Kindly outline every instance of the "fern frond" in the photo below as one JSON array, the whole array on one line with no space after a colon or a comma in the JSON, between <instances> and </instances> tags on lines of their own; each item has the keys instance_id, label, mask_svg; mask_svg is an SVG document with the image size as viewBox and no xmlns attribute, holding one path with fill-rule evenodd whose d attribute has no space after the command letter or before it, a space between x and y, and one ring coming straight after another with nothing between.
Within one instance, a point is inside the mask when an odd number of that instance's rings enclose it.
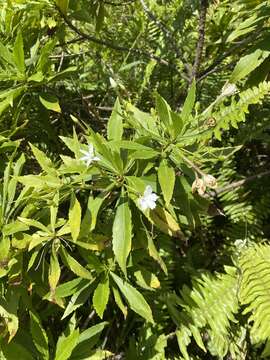
<instances>
[{"instance_id":1,"label":"fern frond","mask_svg":"<svg viewBox=\"0 0 270 360\"><path fill-rule=\"evenodd\" d=\"M270 339L270 329L269 325L270 321L270 245L256 245L244 251L239 261L242 274L240 297L241 304L246 306L243 314L249 314L249 323L252 323L250 333L252 342L257 344Z\"/></svg>"},{"instance_id":2,"label":"fern frond","mask_svg":"<svg viewBox=\"0 0 270 360\"><path fill-rule=\"evenodd\" d=\"M228 267L226 269L227 273L215 276L210 274L203 274L201 278L193 281L193 286L191 291L186 285L181 292L183 300L181 304L185 310L180 314L183 321L179 329L178 340L181 352L186 359L188 360L186 348L190 340L190 337L193 336L197 344L201 349L205 350L200 331L204 330L209 338L211 343L210 350L213 355L217 355L221 357L225 356L229 350L229 346L232 340L230 334L230 322L235 322L234 314L236 314L238 309L238 303L236 294L237 288L236 268ZM183 336L183 341L179 340L180 336Z\"/></svg>"},{"instance_id":3,"label":"fern frond","mask_svg":"<svg viewBox=\"0 0 270 360\"><path fill-rule=\"evenodd\" d=\"M260 83L257 87L250 88L244 91L239 94L239 99L237 102L234 98L230 105L226 106L223 104L221 105L219 110L213 113L212 115L216 122L216 124L212 131L217 139L221 140L221 133L222 129L227 130L231 127L238 128L238 123L245 121L246 115L249 112L248 107L253 104L261 103L263 98L270 92L270 82L265 81Z\"/></svg>"}]
</instances>

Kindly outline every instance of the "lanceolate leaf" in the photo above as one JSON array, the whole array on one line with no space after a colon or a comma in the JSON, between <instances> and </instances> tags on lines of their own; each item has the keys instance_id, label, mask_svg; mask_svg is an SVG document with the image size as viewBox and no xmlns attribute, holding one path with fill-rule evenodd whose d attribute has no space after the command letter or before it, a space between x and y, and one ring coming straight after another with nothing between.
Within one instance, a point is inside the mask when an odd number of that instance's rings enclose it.
<instances>
[{"instance_id":1,"label":"lanceolate leaf","mask_svg":"<svg viewBox=\"0 0 270 360\"><path fill-rule=\"evenodd\" d=\"M163 195L166 205L169 205L170 201L171 201L174 189L175 181L175 173L173 167L171 167L168 163L168 161L164 159L161 163L158 170L158 177L159 183L161 187Z\"/></svg>"},{"instance_id":2,"label":"lanceolate leaf","mask_svg":"<svg viewBox=\"0 0 270 360\"><path fill-rule=\"evenodd\" d=\"M183 106L181 114L182 119L184 124L188 121L189 116L191 113L195 102L196 92L196 84L194 79L189 90L189 92Z\"/></svg>"},{"instance_id":3,"label":"lanceolate leaf","mask_svg":"<svg viewBox=\"0 0 270 360\"><path fill-rule=\"evenodd\" d=\"M25 70L24 54L23 39L21 31L19 29L14 45L13 53L14 57L14 60L16 64L17 68L19 72L24 74Z\"/></svg>"},{"instance_id":4,"label":"lanceolate leaf","mask_svg":"<svg viewBox=\"0 0 270 360\"><path fill-rule=\"evenodd\" d=\"M68 9L69 1L70 0L56 0L56 3L59 8L60 9L62 13L66 15Z\"/></svg>"},{"instance_id":5,"label":"lanceolate leaf","mask_svg":"<svg viewBox=\"0 0 270 360\"><path fill-rule=\"evenodd\" d=\"M81 220L81 207L79 202L74 194L72 194L69 212L69 223L71 231L72 238L75 242L77 240L80 232Z\"/></svg>"},{"instance_id":6,"label":"lanceolate leaf","mask_svg":"<svg viewBox=\"0 0 270 360\"><path fill-rule=\"evenodd\" d=\"M121 140L123 132L122 112L121 106L118 98L117 98L111 115L107 126L108 126L107 131L109 140Z\"/></svg>"},{"instance_id":7,"label":"lanceolate leaf","mask_svg":"<svg viewBox=\"0 0 270 360\"><path fill-rule=\"evenodd\" d=\"M52 251L50 259L49 274L48 276L51 294L54 297L56 287L58 283L60 278L61 270L58 259L55 247L55 244L53 244Z\"/></svg>"},{"instance_id":8,"label":"lanceolate leaf","mask_svg":"<svg viewBox=\"0 0 270 360\"><path fill-rule=\"evenodd\" d=\"M144 298L142 294L127 282L122 279L115 274L111 272L111 275L113 279L126 299L129 304L130 308L148 321L152 323L154 323L152 312L150 307Z\"/></svg>"},{"instance_id":9,"label":"lanceolate leaf","mask_svg":"<svg viewBox=\"0 0 270 360\"><path fill-rule=\"evenodd\" d=\"M79 330L77 329L73 331L67 336L62 335L59 339L57 343L55 358L53 359L58 360L68 360L73 350L77 344L79 337Z\"/></svg>"},{"instance_id":10,"label":"lanceolate leaf","mask_svg":"<svg viewBox=\"0 0 270 360\"><path fill-rule=\"evenodd\" d=\"M31 333L35 346L42 357L42 359L46 360L49 359L48 338L46 333L38 316L32 312L30 312L30 325Z\"/></svg>"},{"instance_id":11,"label":"lanceolate leaf","mask_svg":"<svg viewBox=\"0 0 270 360\"><path fill-rule=\"evenodd\" d=\"M156 94L156 104L157 110L161 123L164 124L166 128L169 133L172 133L173 128L172 125L173 124L172 122L170 108L169 104L158 94Z\"/></svg>"},{"instance_id":12,"label":"lanceolate leaf","mask_svg":"<svg viewBox=\"0 0 270 360\"><path fill-rule=\"evenodd\" d=\"M113 225L113 250L117 261L123 272L126 274L126 261L131 249L132 227L131 216L131 212L128 205L128 199L125 195L124 197L120 198L120 201L116 211L116 213Z\"/></svg>"},{"instance_id":13,"label":"lanceolate leaf","mask_svg":"<svg viewBox=\"0 0 270 360\"><path fill-rule=\"evenodd\" d=\"M94 292L93 299L93 305L96 311L100 318L103 318L103 314L106 308L108 302L109 296L109 279L108 277L104 277L104 278L98 285Z\"/></svg>"},{"instance_id":14,"label":"lanceolate leaf","mask_svg":"<svg viewBox=\"0 0 270 360\"><path fill-rule=\"evenodd\" d=\"M62 260L69 269L75 274L83 278L87 279L92 280L92 276L90 272L76 260L62 247L61 246L60 252Z\"/></svg>"},{"instance_id":15,"label":"lanceolate leaf","mask_svg":"<svg viewBox=\"0 0 270 360\"><path fill-rule=\"evenodd\" d=\"M42 104L46 109L54 111L60 113L61 111L61 110L57 97L53 95L49 94L45 93L47 94L41 94L39 97L39 99Z\"/></svg>"},{"instance_id":16,"label":"lanceolate leaf","mask_svg":"<svg viewBox=\"0 0 270 360\"><path fill-rule=\"evenodd\" d=\"M270 53L269 51L263 51L259 49L256 50L256 51L241 58L236 65L233 71L229 80L230 83L234 83L242 79L250 73L260 65Z\"/></svg>"},{"instance_id":17,"label":"lanceolate leaf","mask_svg":"<svg viewBox=\"0 0 270 360\"><path fill-rule=\"evenodd\" d=\"M44 152L40 150L36 147L34 145L30 144L31 149L37 161L43 170L49 174L53 175L57 175L57 171L55 170L51 161L45 154Z\"/></svg>"}]
</instances>

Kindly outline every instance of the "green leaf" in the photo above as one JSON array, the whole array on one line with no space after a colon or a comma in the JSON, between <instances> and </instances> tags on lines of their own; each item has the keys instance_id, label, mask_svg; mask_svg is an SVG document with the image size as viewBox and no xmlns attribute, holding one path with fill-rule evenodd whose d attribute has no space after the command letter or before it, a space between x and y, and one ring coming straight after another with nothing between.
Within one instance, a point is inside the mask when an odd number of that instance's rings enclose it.
<instances>
[{"instance_id":1,"label":"green leaf","mask_svg":"<svg viewBox=\"0 0 270 360\"><path fill-rule=\"evenodd\" d=\"M159 253L150 234L149 233L145 227L146 235L147 233L148 247L149 255L155 260L157 261L161 268L167 276L168 272L168 271L165 263L159 254Z\"/></svg>"},{"instance_id":2,"label":"green leaf","mask_svg":"<svg viewBox=\"0 0 270 360\"><path fill-rule=\"evenodd\" d=\"M2 298L0 298L0 316L6 325L9 334L8 339L7 337L9 343L12 339L13 339L17 332L19 327L19 323L18 318L16 314L13 313L16 311L11 311L11 304L9 304Z\"/></svg>"},{"instance_id":3,"label":"green leaf","mask_svg":"<svg viewBox=\"0 0 270 360\"><path fill-rule=\"evenodd\" d=\"M122 279L112 272L110 274L129 304L130 308L135 312L144 318L148 321L152 323L154 323L152 312L150 307L144 298L142 294L128 283Z\"/></svg>"},{"instance_id":4,"label":"green leaf","mask_svg":"<svg viewBox=\"0 0 270 360\"><path fill-rule=\"evenodd\" d=\"M2 231L3 236L9 236L14 234L18 232L27 231L29 228L29 226L20 222L16 220L16 221L11 222L3 226Z\"/></svg>"},{"instance_id":5,"label":"green leaf","mask_svg":"<svg viewBox=\"0 0 270 360\"><path fill-rule=\"evenodd\" d=\"M81 228L80 237L88 236L89 232L90 232L94 230L96 226L97 218L98 214L103 202L105 199L107 195L106 193L101 193L95 198L91 195L89 196L87 206L86 212L84 216L82 221Z\"/></svg>"},{"instance_id":6,"label":"green leaf","mask_svg":"<svg viewBox=\"0 0 270 360\"><path fill-rule=\"evenodd\" d=\"M13 54L9 51L7 47L5 46L0 42L0 57L8 63L13 66L15 65L14 62L14 58Z\"/></svg>"},{"instance_id":7,"label":"green leaf","mask_svg":"<svg viewBox=\"0 0 270 360\"><path fill-rule=\"evenodd\" d=\"M56 296L61 298L63 297L67 297L73 295L77 290L81 283L86 284L86 280L79 277L72 280L66 282L57 286L56 291Z\"/></svg>"},{"instance_id":8,"label":"green leaf","mask_svg":"<svg viewBox=\"0 0 270 360\"><path fill-rule=\"evenodd\" d=\"M173 124L174 132L175 137L176 137L181 133L183 126L183 121L182 116L172 111L170 112Z\"/></svg>"},{"instance_id":9,"label":"green leaf","mask_svg":"<svg viewBox=\"0 0 270 360\"><path fill-rule=\"evenodd\" d=\"M14 341L8 344L3 341L2 340L0 351L0 356L1 360L2 360L1 355L2 355L1 351L3 352L4 356L3 360L19 359L26 360L33 360L34 358L33 354L24 346ZM19 358L18 356L19 353Z\"/></svg>"},{"instance_id":10,"label":"green leaf","mask_svg":"<svg viewBox=\"0 0 270 360\"><path fill-rule=\"evenodd\" d=\"M77 240L80 232L81 220L81 207L79 202L74 194L72 194L71 199L69 213L69 222L72 238L75 242Z\"/></svg>"},{"instance_id":11,"label":"green leaf","mask_svg":"<svg viewBox=\"0 0 270 360\"><path fill-rule=\"evenodd\" d=\"M43 95L39 95L39 99L42 104L46 109L51 110L56 112L61 113L61 110L57 97L53 95L45 93L41 94Z\"/></svg>"},{"instance_id":12,"label":"green leaf","mask_svg":"<svg viewBox=\"0 0 270 360\"><path fill-rule=\"evenodd\" d=\"M117 305L122 312L124 316L125 320L127 316L127 308L124 304L122 300L121 296L118 290L114 285L112 288L115 301Z\"/></svg>"},{"instance_id":13,"label":"green leaf","mask_svg":"<svg viewBox=\"0 0 270 360\"><path fill-rule=\"evenodd\" d=\"M62 184L61 180L57 177L49 175L42 176L40 175L27 175L23 176L20 176L16 179L20 182L26 186L36 188L36 189L41 188L51 188L55 189L62 186Z\"/></svg>"},{"instance_id":14,"label":"green leaf","mask_svg":"<svg viewBox=\"0 0 270 360\"><path fill-rule=\"evenodd\" d=\"M196 96L196 84L195 80L193 80L186 99L183 106L181 114L181 117L184 124L187 122L191 113L195 102Z\"/></svg>"},{"instance_id":15,"label":"green leaf","mask_svg":"<svg viewBox=\"0 0 270 360\"><path fill-rule=\"evenodd\" d=\"M59 193L57 190L52 200L52 205L50 207L50 224L53 232L55 232L55 227L57 219L58 208L59 204ZM59 230L59 231L63 230L63 227Z\"/></svg>"},{"instance_id":16,"label":"green leaf","mask_svg":"<svg viewBox=\"0 0 270 360\"><path fill-rule=\"evenodd\" d=\"M91 273L76 260L69 254L66 251L62 246L60 249L60 252L62 260L65 264L72 272L78 276L83 277L81 278L92 280L92 276Z\"/></svg>"},{"instance_id":17,"label":"green leaf","mask_svg":"<svg viewBox=\"0 0 270 360\"><path fill-rule=\"evenodd\" d=\"M75 360L89 359L90 353L91 355L91 350L95 344L95 343L96 342L92 340L98 339L99 336L104 329L110 323L106 322L102 322L87 329L82 332L79 337L78 342L74 350L73 351L70 359L73 360L77 359Z\"/></svg>"},{"instance_id":18,"label":"green leaf","mask_svg":"<svg viewBox=\"0 0 270 360\"><path fill-rule=\"evenodd\" d=\"M0 102L0 116L8 107L13 106L13 104L14 100L23 92L25 88L24 86L21 86L14 89L9 90L1 92L0 95L0 99L4 99L1 101Z\"/></svg>"},{"instance_id":19,"label":"green leaf","mask_svg":"<svg viewBox=\"0 0 270 360\"><path fill-rule=\"evenodd\" d=\"M109 291L110 293L109 284L109 279L106 275L98 285L94 292L93 297L93 305L97 313L101 319L103 318L103 314L106 308L109 298Z\"/></svg>"},{"instance_id":20,"label":"green leaf","mask_svg":"<svg viewBox=\"0 0 270 360\"><path fill-rule=\"evenodd\" d=\"M53 176L57 176L57 172L54 168L52 161L46 156L44 152L40 150L36 147L34 145L30 144L31 149L37 161L43 170L49 174L50 174Z\"/></svg>"},{"instance_id":21,"label":"green leaf","mask_svg":"<svg viewBox=\"0 0 270 360\"><path fill-rule=\"evenodd\" d=\"M116 211L116 213L113 225L113 241L112 239L113 247L113 251L115 255L116 259L125 275L126 275L126 261L129 254L131 250L132 228L131 216L131 212L128 205L128 198L125 196L120 198L120 201Z\"/></svg>"},{"instance_id":22,"label":"green leaf","mask_svg":"<svg viewBox=\"0 0 270 360\"><path fill-rule=\"evenodd\" d=\"M76 346L79 338L79 330L77 329L73 331L67 336L62 335L58 340L56 348L56 352L54 360L68 360L70 357L73 350Z\"/></svg>"},{"instance_id":23,"label":"green leaf","mask_svg":"<svg viewBox=\"0 0 270 360\"><path fill-rule=\"evenodd\" d=\"M256 51L241 58L236 65L233 71L229 80L229 83L235 83L245 77L260 65L270 53L269 51L263 51L259 49L256 50Z\"/></svg>"},{"instance_id":24,"label":"green leaf","mask_svg":"<svg viewBox=\"0 0 270 360\"><path fill-rule=\"evenodd\" d=\"M106 13L105 8L103 3L101 3L103 2L99 3L98 7L98 11L96 17L96 24L95 29L98 33L101 29L104 21L104 19Z\"/></svg>"},{"instance_id":25,"label":"green leaf","mask_svg":"<svg viewBox=\"0 0 270 360\"><path fill-rule=\"evenodd\" d=\"M105 321L91 327L82 332L79 337L78 345L85 341L89 340L90 339L98 334L102 332L105 327L106 326L110 324L106 321Z\"/></svg>"},{"instance_id":26,"label":"green leaf","mask_svg":"<svg viewBox=\"0 0 270 360\"><path fill-rule=\"evenodd\" d=\"M115 102L114 107L108 122L107 129L107 135L109 140L121 140L122 138L123 130L122 111L120 103L118 97Z\"/></svg>"},{"instance_id":27,"label":"green leaf","mask_svg":"<svg viewBox=\"0 0 270 360\"><path fill-rule=\"evenodd\" d=\"M24 56L23 39L21 31L19 29L14 45L13 54L15 63L19 72L23 74L25 73L25 63Z\"/></svg>"},{"instance_id":28,"label":"green leaf","mask_svg":"<svg viewBox=\"0 0 270 360\"><path fill-rule=\"evenodd\" d=\"M166 205L168 206L170 203L173 194L175 182L175 173L173 168L169 165L167 160L163 159L160 164L159 168L158 169L158 178Z\"/></svg>"},{"instance_id":29,"label":"green leaf","mask_svg":"<svg viewBox=\"0 0 270 360\"><path fill-rule=\"evenodd\" d=\"M168 132L172 135L173 135L173 124L171 116L171 109L169 105L165 100L166 99L162 98L159 94L156 94L156 106L159 117L162 124L164 124Z\"/></svg>"},{"instance_id":30,"label":"green leaf","mask_svg":"<svg viewBox=\"0 0 270 360\"><path fill-rule=\"evenodd\" d=\"M53 299L55 294L55 290L59 281L61 273L61 270L59 262L55 247L56 244L54 243L52 247L52 253L51 251L49 270L48 279L50 287L50 291Z\"/></svg>"},{"instance_id":31,"label":"green leaf","mask_svg":"<svg viewBox=\"0 0 270 360\"><path fill-rule=\"evenodd\" d=\"M76 291L72 296L69 302L61 319L63 320L64 319L72 313L78 308L82 306L89 298L92 291L92 283L87 282L84 280L79 284L77 285L76 290Z\"/></svg>"},{"instance_id":32,"label":"green leaf","mask_svg":"<svg viewBox=\"0 0 270 360\"><path fill-rule=\"evenodd\" d=\"M68 14L67 13L69 2L69 0L56 0L56 4L64 15Z\"/></svg>"},{"instance_id":33,"label":"green leaf","mask_svg":"<svg viewBox=\"0 0 270 360\"><path fill-rule=\"evenodd\" d=\"M31 333L35 346L42 357L42 359L49 359L48 338L46 333L42 326L41 322L38 316L32 312L30 312L30 327Z\"/></svg>"},{"instance_id":34,"label":"green leaf","mask_svg":"<svg viewBox=\"0 0 270 360\"><path fill-rule=\"evenodd\" d=\"M138 270L134 272L134 275L137 281L137 284L142 287L148 290L151 290L156 289L160 287L160 283L159 280L156 275L147 270L142 268L143 269Z\"/></svg>"},{"instance_id":35,"label":"green leaf","mask_svg":"<svg viewBox=\"0 0 270 360\"><path fill-rule=\"evenodd\" d=\"M28 77L27 81L29 82L33 81L34 82L42 82L44 80L44 76L42 72L39 71L37 72L29 77Z\"/></svg>"},{"instance_id":36,"label":"green leaf","mask_svg":"<svg viewBox=\"0 0 270 360\"><path fill-rule=\"evenodd\" d=\"M51 234L50 233L47 227L40 222L36 220L32 219L22 218L24 217L18 217L18 220L22 222L24 224L28 226L34 227L43 231L47 234Z\"/></svg>"}]
</instances>

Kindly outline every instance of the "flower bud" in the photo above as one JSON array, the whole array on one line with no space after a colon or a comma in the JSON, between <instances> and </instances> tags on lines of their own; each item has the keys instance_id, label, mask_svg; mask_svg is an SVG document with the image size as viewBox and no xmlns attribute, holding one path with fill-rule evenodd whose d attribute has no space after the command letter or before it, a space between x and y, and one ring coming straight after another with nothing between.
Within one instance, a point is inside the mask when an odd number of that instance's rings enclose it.
<instances>
[{"instance_id":1,"label":"flower bud","mask_svg":"<svg viewBox=\"0 0 270 360\"><path fill-rule=\"evenodd\" d=\"M206 186L203 180L198 178L193 182L192 187L192 191L193 193L197 191L200 196L203 196L206 190Z\"/></svg>"},{"instance_id":2,"label":"flower bud","mask_svg":"<svg viewBox=\"0 0 270 360\"><path fill-rule=\"evenodd\" d=\"M237 88L235 84L232 84L228 83L223 86L221 96L223 97L230 96L236 93L237 92Z\"/></svg>"},{"instance_id":3,"label":"flower bud","mask_svg":"<svg viewBox=\"0 0 270 360\"><path fill-rule=\"evenodd\" d=\"M217 186L217 181L215 177L211 175L206 175L203 177L203 181L206 186L210 188L216 188Z\"/></svg>"}]
</instances>

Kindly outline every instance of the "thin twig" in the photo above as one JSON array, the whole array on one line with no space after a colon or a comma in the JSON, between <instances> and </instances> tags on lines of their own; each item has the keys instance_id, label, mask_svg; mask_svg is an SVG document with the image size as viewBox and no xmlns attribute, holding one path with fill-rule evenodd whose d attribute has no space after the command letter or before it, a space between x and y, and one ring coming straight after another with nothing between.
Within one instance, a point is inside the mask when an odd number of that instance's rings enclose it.
<instances>
[{"instance_id":1,"label":"thin twig","mask_svg":"<svg viewBox=\"0 0 270 360\"><path fill-rule=\"evenodd\" d=\"M88 316L84 322L81 328L81 330L85 330L88 326L90 322L96 313L95 310L92 310L92 311Z\"/></svg>"},{"instance_id":2,"label":"thin twig","mask_svg":"<svg viewBox=\"0 0 270 360\"><path fill-rule=\"evenodd\" d=\"M214 191L215 195L219 195L222 193L230 191L236 188L238 188L244 185L253 181L254 180L259 179L270 174L270 170L263 172L246 178L232 183L220 188L218 188Z\"/></svg>"},{"instance_id":3,"label":"thin twig","mask_svg":"<svg viewBox=\"0 0 270 360\"><path fill-rule=\"evenodd\" d=\"M64 58L65 56L64 51L62 51L60 56L60 60L59 65L57 71L58 72L60 72L62 67Z\"/></svg>"},{"instance_id":4,"label":"thin twig","mask_svg":"<svg viewBox=\"0 0 270 360\"><path fill-rule=\"evenodd\" d=\"M198 30L199 36L197 44L195 58L191 75L190 82L191 83L193 79L196 79L199 71L202 56L204 44L205 34L205 30L206 16L207 12L208 0L201 0L200 3L200 11L199 24L199 28Z\"/></svg>"},{"instance_id":5,"label":"thin twig","mask_svg":"<svg viewBox=\"0 0 270 360\"><path fill-rule=\"evenodd\" d=\"M184 155L182 153L181 156L186 163L196 172L202 176L205 176L205 173L195 164Z\"/></svg>"},{"instance_id":6,"label":"thin twig","mask_svg":"<svg viewBox=\"0 0 270 360\"><path fill-rule=\"evenodd\" d=\"M129 5L137 0L128 0L130 1L122 2L117 2L107 1L103 1L105 4L113 6L120 6Z\"/></svg>"},{"instance_id":7,"label":"thin twig","mask_svg":"<svg viewBox=\"0 0 270 360\"><path fill-rule=\"evenodd\" d=\"M264 29L261 29L256 32L252 33L251 35L239 42L233 46L228 50L222 54L209 66L204 70L198 74L197 78L197 82L202 80L209 75L217 70L218 66L219 65L227 58L231 55L235 54L235 52L243 46L245 46L249 43L255 40L258 40L259 36L260 35L261 35Z\"/></svg>"},{"instance_id":8,"label":"thin twig","mask_svg":"<svg viewBox=\"0 0 270 360\"><path fill-rule=\"evenodd\" d=\"M102 46L105 46L112 49L119 51L130 52L145 56L151 59L153 59L162 64L172 68L176 71L178 71L176 67L176 66L161 58L157 56L152 53L144 51L140 49L135 48L131 48L114 44L112 42L103 40L92 36L86 33L79 29L73 24L71 20L70 21L64 13L57 7L58 10L65 23L67 24L69 28L73 30L76 34L85 39L92 42Z\"/></svg>"}]
</instances>

